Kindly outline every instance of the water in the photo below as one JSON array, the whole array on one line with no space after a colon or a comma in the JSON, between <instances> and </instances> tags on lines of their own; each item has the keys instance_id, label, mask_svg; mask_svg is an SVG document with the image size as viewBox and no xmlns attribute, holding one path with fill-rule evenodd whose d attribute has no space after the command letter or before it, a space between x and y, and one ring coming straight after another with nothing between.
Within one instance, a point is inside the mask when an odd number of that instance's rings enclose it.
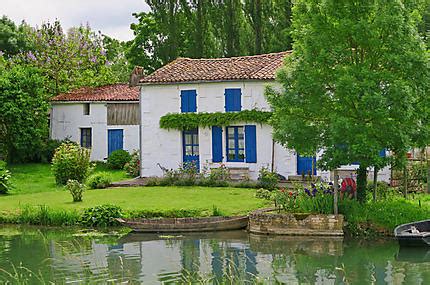
<instances>
[{"instance_id":1,"label":"water","mask_svg":"<svg viewBox=\"0 0 430 285\"><path fill-rule=\"evenodd\" d=\"M275 237L252 235L242 231L200 234L172 235L132 234L122 237L112 235L102 236L83 236L68 230L2 226L0 230L0 284L9 281L13 284L39 284L50 281L56 284L174 284L180 283L269 284L430 284L430 248L400 250L395 240L364 241L356 240L345 240L341 238Z\"/></svg>"}]
</instances>

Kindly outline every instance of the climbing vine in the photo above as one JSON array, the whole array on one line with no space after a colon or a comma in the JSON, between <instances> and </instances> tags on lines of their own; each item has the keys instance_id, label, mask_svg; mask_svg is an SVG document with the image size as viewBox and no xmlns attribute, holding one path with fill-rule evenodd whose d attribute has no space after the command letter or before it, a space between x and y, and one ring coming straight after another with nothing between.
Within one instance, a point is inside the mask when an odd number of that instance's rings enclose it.
<instances>
[{"instance_id":1,"label":"climbing vine","mask_svg":"<svg viewBox=\"0 0 430 285\"><path fill-rule=\"evenodd\" d=\"M230 112L224 113L220 112L210 113L170 113L161 117L160 120L160 128L167 129L187 130L201 127L222 126L226 126L240 122L267 123L272 114L271 112L255 110L246 110L238 112Z\"/></svg>"}]
</instances>

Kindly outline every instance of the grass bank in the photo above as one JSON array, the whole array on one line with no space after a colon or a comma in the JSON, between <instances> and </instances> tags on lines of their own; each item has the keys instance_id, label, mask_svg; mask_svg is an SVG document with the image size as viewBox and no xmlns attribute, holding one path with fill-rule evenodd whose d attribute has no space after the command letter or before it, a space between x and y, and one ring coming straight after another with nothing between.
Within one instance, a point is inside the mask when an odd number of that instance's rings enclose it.
<instances>
[{"instance_id":1,"label":"grass bank","mask_svg":"<svg viewBox=\"0 0 430 285\"><path fill-rule=\"evenodd\" d=\"M218 214L225 215L236 215L245 214L255 209L267 206L268 202L261 199L256 198L254 189L231 188L223 187L219 188L201 187L132 187L130 188L116 188L100 190L88 190L84 193L83 202L73 203L71 195L64 190L60 191L42 192L29 194L0 196L0 214L3 218L3 222L30 223L36 224L69 225L74 224L84 209L104 204L110 204L118 206L126 212L138 215L148 215L166 216L185 215L212 216L215 207ZM37 222L29 222L33 219Z\"/></svg>"},{"instance_id":2,"label":"grass bank","mask_svg":"<svg viewBox=\"0 0 430 285\"><path fill-rule=\"evenodd\" d=\"M33 163L28 164L18 164L9 166L12 176L11 181L13 185L13 189L10 191L10 195L25 194L58 191L63 191L63 187L56 185L54 176L51 170L51 164ZM98 164L94 171L95 172L102 172L100 171L108 172L112 178L112 181L119 181L129 179L131 178L126 175L125 171L108 169L105 165Z\"/></svg>"}]
</instances>

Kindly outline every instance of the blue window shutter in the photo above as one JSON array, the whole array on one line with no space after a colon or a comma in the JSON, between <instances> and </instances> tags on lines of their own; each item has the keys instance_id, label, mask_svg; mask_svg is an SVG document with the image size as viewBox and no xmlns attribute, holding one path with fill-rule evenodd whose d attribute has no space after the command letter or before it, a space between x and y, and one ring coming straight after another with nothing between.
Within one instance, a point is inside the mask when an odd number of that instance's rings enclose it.
<instances>
[{"instance_id":1,"label":"blue window shutter","mask_svg":"<svg viewBox=\"0 0 430 285\"><path fill-rule=\"evenodd\" d=\"M197 104L196 100L197 95L196 90L189 90L188 95L189 108L188 111L191 112L196 112L197 110Z\"/></svg>"},{"instance_id":2,"label":"blue window shutter","mask_svg":"<svg viewBox=\"0 0 430 285\"><path fill-rule=\"evenodd\" d=\"M226 112L242 111L241 110L241 89L239 88L227 88L229 89L225 89L225 108Z\"/></svg>"},{"instance_id":3,"label":"blue window shutter","mask_svg":"<svg viewBox=\"0 0 430 285\"><path fill-rule=\"evenodd\" d=\"M213 126L212 129L212 158L213 162L222 162L222 128L217 126Z\"/></svg>"},{"instance_id":4,"label":"blue window shutter","mask_svg":"<svg viewBox=\"0 0 430 285\"><path fill-rule=\"evenodd\" d=\"M182 90L181 93L181 112L188 112L188 100L189 102L188 97L189 97L187 92L184 90Z\"/></svg>"},{"instance_id":5,"label":"blue window shutter","mask_svg":"<svg viewBox=\"0 0 430 285\"><path fill-rule=\"evenodd\" d=\"M245 128L245 154L246 162L249 163L256 163L257 161L257 154L256 133L256 126L254 125L246 125Z\"/></svg>"},{"instance_id":6,"label":"blue window shutter","mask_svg":"<svg viewBox=\"0 0 430 285\"><path fill-rule=\"evenodd\" d=\"M382 149L379 154L380 157L386 157L386 149Z\"/></svg>"}]
</instances>

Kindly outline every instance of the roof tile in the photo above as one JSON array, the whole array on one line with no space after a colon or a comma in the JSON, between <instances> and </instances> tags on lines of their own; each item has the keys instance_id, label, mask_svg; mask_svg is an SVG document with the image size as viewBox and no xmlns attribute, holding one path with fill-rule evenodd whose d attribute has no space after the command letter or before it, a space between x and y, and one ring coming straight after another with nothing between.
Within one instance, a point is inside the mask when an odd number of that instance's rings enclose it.
<instances>
[{"instance_id":1,"label":"roof tile","mask_svg":"<svg viewBox=\"0 0 430 285\"><path fill-rule=\"evenodd\" d=\"M139 82L148 84L155 83L172 83L185 82L208 81L235 80L271 80L275 79L276 71L283 63L283 58L292 52L287 51L285 52L274 53L259 55L226 58L206 59L201 59L179 58L164 66L149 75L142 78Z\"/></svg>"},{"instance_id":2,"label":"roof tile","mask_svg":"<svg viewBox=\"0 0 430 285\"><path fill-rule=\"evenodd\" d=\"M112 85L108 85L97 87L84 87L65 93L60 94L52 98L51 101L139 101L139 87L129 87L128 84L114 84Z\"/></svg>"}]
</instances>

